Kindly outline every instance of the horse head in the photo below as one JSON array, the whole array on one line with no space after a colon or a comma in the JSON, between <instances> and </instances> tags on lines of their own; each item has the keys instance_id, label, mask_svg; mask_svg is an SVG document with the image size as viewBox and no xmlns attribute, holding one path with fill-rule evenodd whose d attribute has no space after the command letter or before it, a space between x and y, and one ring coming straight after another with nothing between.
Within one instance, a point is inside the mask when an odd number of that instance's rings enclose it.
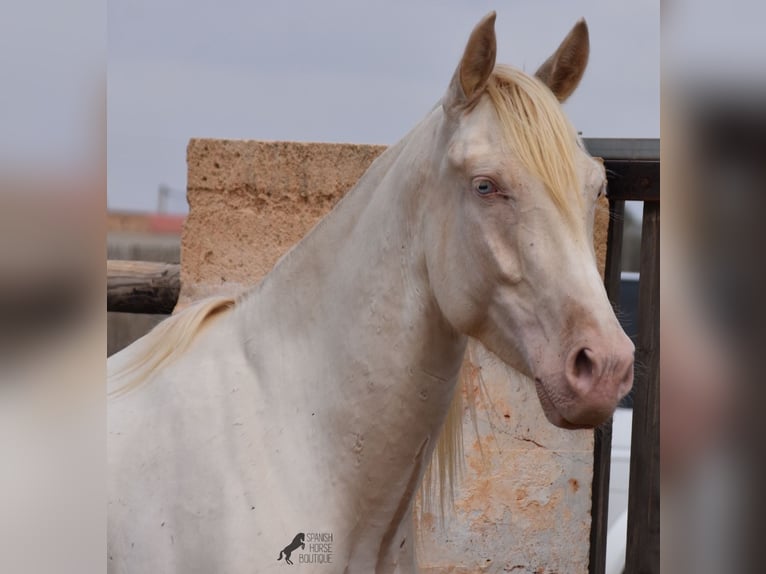
<instances>
[{"instance_id":1,"label":"horse head","mask_svg":"<svg viewBox=\"0 0 766 574\"><path fill-rule=\"evenodd\" d=\"M495 14L491 13L475 27L441 105L442 117L433 137L436 141L426 193L426 264L434 296L444 317L459 332L476 338L505 362L533 379L545 414L553 424L566 428L592 427L607 419L632 385L634 346L618 324L599 275L593 245L593 221L598 198L606 191L605 167L586 152L577 134L560 107L580 83L590 53L586 22L579 21L554 53L533 76L512 68L496 65Z\"/></svg>"}]
</instances>

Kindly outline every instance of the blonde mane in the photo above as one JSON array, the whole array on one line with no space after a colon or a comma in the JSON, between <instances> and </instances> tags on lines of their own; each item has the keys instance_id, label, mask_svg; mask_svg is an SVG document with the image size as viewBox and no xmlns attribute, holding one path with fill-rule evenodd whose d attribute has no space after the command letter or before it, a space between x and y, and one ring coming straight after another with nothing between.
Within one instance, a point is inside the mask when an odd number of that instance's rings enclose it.
<instances>
[{"instance_id":1,"label":"blonde mane","mask_svg":"<svg viewBox=\"0 0 766 574\"><path fill-rule=\"evenodd\" d=\"M528 171L542 181L559 209L571 222L583 210L583 204L575 160L578 147L578 135L564 114L560 104L548 87L537 78L509 66L497 65L487 84L486 91L496 109L504 134L505 143Z\"/></svg>"},{"instance_id":2,"label":"blonde mane","mask_svg":"<svg viewBox=\"0 0 766 574\"><path fill-rule=\"evenodd\" d=\"M461 478L464 466L463 425L464 409L466 405L463 394L467 399L468 411L478 438L478 431L476 413L476 393L481 392L484 386L480 368L475 362L473 346L477 343L469 340L454 395L430 462L425 472L420 491L420 503L414 515L416 521L421 521L424 513L434 513L438 508L438 515L443 519L447 512L454 510L454 501L455 489Z\"/></svg>"},{"instance_id":3,"label":"blonde mane","mask_svg":"<svg viewBox=\"0 0 766 574\"><path fill-rule=\"evenodd\" d=\"M160 323L136 343L136 351L127 362L118 363L116 367L108 371L108 381L118 381L122 384L109 391L108 396L113 397L120 396L136 388L146 381L154 370L167 365L174 361L186 351L200 330L210 318L233 307L236 302L235 298L228 296L218 296L201 300Z\"/></svg>"}]
</instances>

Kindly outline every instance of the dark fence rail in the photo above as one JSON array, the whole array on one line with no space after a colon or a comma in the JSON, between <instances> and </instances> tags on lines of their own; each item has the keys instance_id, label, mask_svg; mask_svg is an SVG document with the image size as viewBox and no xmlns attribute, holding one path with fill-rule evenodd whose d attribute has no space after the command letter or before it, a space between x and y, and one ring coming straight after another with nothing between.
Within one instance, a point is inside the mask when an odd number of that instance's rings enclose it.
<instances>
[{"instance_id":1,"label":"dark fence rail","mask_svg":"<svg viewBox=\"0 0 766 574\"><path fill-rule=\"evenodd\" d=\"M608 192L610 211L605 277L605 286L611 302L616 307L619 300L623 227L626 200L644 202L641 247L639 297L639 327L633 397L633 419L628 504L628 523L625 574L659 574L659 278L660 150L659 139L638 140L586 139L585 143L591 155L603 157L609 181ZM612 433L610 421L596 433L594 451L594 472L592 488L592 517L589 574L605 574Z\"/></svg>"}]
</instances>

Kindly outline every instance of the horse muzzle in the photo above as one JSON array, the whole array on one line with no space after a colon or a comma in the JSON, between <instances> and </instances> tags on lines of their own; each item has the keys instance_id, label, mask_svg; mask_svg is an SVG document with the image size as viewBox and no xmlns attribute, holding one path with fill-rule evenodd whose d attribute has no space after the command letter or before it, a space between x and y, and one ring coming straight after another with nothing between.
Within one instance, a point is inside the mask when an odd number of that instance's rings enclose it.
<instances>
[{"instance_id":1,"label":"horse muzzle","mask_svg":"<svg viewBox=\"0 0 766 574\"><path fill-rule=\"evenodd\" d=\"M563 372L550 377L535 379L537 393L546 416L551 423L558 427L571 429L584 428L592 428L602 423L612 415L619 402L632 388L634 364L634 345L622 331L617 338L600 344L592 340L587 344L575 346L567 357Z\"/></svg>"}]
</instances>

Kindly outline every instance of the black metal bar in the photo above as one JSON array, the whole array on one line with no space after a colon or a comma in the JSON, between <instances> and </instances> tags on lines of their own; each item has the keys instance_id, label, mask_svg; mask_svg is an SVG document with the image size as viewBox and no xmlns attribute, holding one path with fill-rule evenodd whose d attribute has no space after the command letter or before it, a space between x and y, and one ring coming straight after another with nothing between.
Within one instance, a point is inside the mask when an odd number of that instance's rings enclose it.
<instances>
[{"instance_id":1,"label":"black metal bar","mask_svg":"<svg viewBox=\"0 0 766 574\"><path fill-rule=\"evenodd\" d=\"M639 332L636 359L638 365L634 387L634 400L628 506L628 523L625 574L654 574L660 572L659 557L660 502L659 497L659 279L660 270L659 261L660 220L658 203L645 203L644 208L641 253L641 275L639 291Z\"/></svg>"},{"instance_id":2,"label":"black metal bar","mask_svg":"<svg viewBox=\"0 0 766 574\"><path fill-rule=\"evenodd\" d=\"M607 171L608 188L609 199L630 200L652 202L659 202L660 192L660 161L645 161L605 159L604 163Z\"/></svg>"},{"instance_id":3,"label":"black metal bar","mask_svg":"<svg viewBox=\"0 0 766 574\"><path fill-rule=\"evenodd\" d=\"M612 419L595 430L594 443L594 466L593 471L591 521L589 560L589 574L604 574L605 570L610 478L612 434ZM607 238L607 249L604 278L605 287L612 306L615 310L619 301L620 287L621 259L625 203L621 200L610 199L610 217Z\"/></svg>"}]
</instances>

